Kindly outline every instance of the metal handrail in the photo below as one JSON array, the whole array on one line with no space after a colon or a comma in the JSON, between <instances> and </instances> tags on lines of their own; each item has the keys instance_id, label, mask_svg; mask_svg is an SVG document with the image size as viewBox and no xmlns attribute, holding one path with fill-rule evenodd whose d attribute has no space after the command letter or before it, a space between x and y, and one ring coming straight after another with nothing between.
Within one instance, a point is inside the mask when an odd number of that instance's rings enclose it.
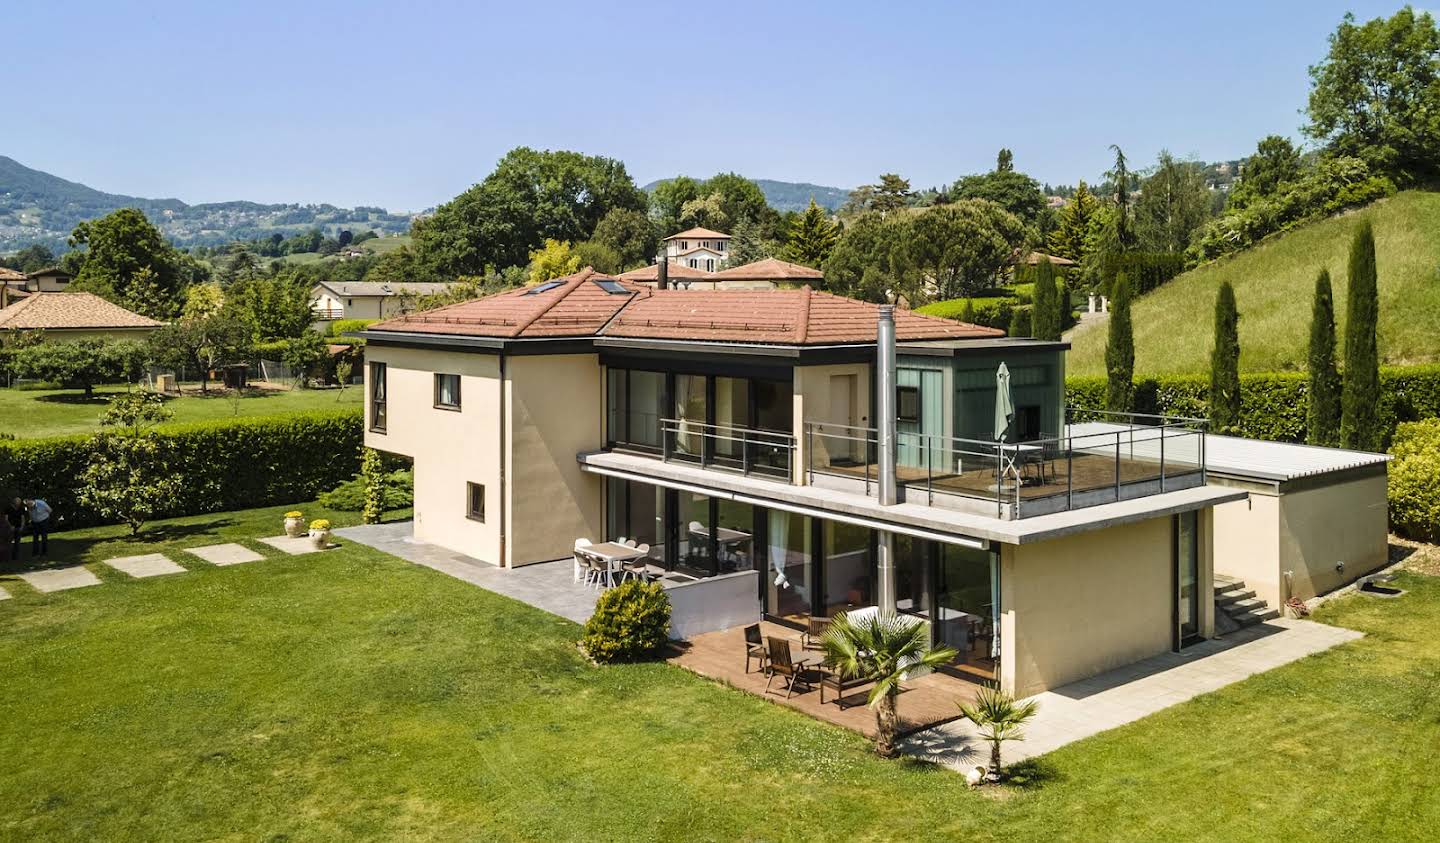
<instances>
[{"instance_id":1,"label":"metal handrail","mask_svg":"<svg viewBox=\"0 0 1440 843\"><path fill-rule=\"evenodd\" d=\"M730 455L722 453L717 461L716 441L739 444L740 471L746 475L756 472L771 474L783 473L787 478L792 475L797 441L793 433L695 421L687 419L665 418L660 420L663 460L668 461L677 456L676 437L683 435L701 437L701 453L697 455L702 466L734 470L734 466L724 459ZM782 467L757 459L759 448L776 450L784 455Z\"/></svg>"}]
</instances>

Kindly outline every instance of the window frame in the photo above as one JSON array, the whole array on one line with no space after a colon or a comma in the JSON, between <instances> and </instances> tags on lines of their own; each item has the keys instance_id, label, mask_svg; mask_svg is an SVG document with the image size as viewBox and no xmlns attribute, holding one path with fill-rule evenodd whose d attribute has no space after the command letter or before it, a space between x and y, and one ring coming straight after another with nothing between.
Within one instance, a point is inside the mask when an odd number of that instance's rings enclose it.
<instances>
[{"instance_id":1,"label":"window frame","mask_svg":"<svg viewBox=\"0 0 1440 843\"><path fill-rule=\"evenodd\" d=\"M902 385L896 387L896 423L919 424L923 406L920 397L920 388L916 385ZM905 407L907 400L913 401L913 412L907 413Z\"/></svg>"},{"instance_id":2,"label":"window frame","mask_svg":"<svg viewBox=\"0 0 1440 843\"><path fill-rule=\"evenodd\" d=\"M369 417L368 431L384 435L388 430L388 365L384 362L372 360L369 364L369 382L367 386L367 398L369 402ZM377 398L377 386L379 394Z\"/></svg>"},{"instance_id":3,"label":"window frame","mask_svg":"<svg viewBox=\"0 0 1440 843\"><path fill-rule=\"evenodd\" d=\"M486 494L484 484L467 481L466 486L466 519L480 523L485 523ZM477 512L475 505L477 489L479 493L479 507Z\"/></svg>"},{"instance_id":4,"label":"window frame","mask_svg":"<svg viewBox=\"0 0 1440 843\"><path fill-rule=\"evenodd\" d=\"M437 409L454 412L459 412L462 407L461 377L457 374L436 372L433 376L433 407ZM441 386L443 378L454 378L455 387L454 392L455 400L453 404L441 402L442 391Z\"/></svg>"}]
</instances>

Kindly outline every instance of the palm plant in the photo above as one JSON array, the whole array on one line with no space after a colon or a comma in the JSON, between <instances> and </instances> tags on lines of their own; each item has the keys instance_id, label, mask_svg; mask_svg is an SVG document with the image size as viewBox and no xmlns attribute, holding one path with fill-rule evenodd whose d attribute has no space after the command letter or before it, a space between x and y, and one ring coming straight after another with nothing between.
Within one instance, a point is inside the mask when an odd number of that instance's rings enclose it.
<instances>
[{"instance_id":1,"label":"palm plant","mask_svg":"<svg viewBox=\"0 0 1440 843\"><path fill-rule=\"evenodd\" d=\"M929 642L929 626L914 617L878 613L851 620L845 613L835 617L821 640L827 663L845 678L865 678L874 681L867 703L876 713L875 751L884 758L895 755L895 739L898 725L897 702L901 681L912 671L933 669L953 659L958 651L947 647L933 647Z\"/></svg>"},{"instance_id":2,"label":"palm plant","mask_svg":"<svg viewBox=\"0 0 1440 843\"><path fill-rule=\"evenodd\" d=\"M993 778L998 780L1001 774L1001 747L1004 742L1010 740L1023 740L1022 726L1037 712L1038 704L1033 700L1023 703L1017 702L1015 698L997 688L988 686L981 689L974 704L958 703L962 715L973 722L980 730L981 737L991 745L991 769Z\"/></svg>"}]
</instances>

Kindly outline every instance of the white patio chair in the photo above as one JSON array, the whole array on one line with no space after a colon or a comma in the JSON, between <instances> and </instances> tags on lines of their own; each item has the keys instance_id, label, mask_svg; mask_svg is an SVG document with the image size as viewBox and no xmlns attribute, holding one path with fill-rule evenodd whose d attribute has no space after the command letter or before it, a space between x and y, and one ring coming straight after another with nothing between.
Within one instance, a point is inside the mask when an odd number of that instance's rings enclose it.
<instances>
[{"instance_id":1,"label":"white patio chair","mask_svg":"<svg viewBox=\"0 0 1440 843\"><path fill-rule=\"evenodd\" d=\"M587 538L577 538L574 543L572 557L574 562L573 577L573 582L581 582L582 576L588 578L588 566L583 553L583 549L592 545L592 542Z\"/></svg>"},{"instance_id":2,"label":"white patio chair","mask_svg":"<svg viewBox=\"0 0 1440 843\"><path fill-rule=\"evenodd\" d=\"M640 579L643 583L648 569L650 544L639 544L636 548L642 555L623 564L622 580L627 577Z\"/></svg>"},{"instance_id":3,"label":"white patio chair","mask_svg":"<svg viewBox=\"0 0 1440 843\"><path fill-rule=\"evenodd\" d=\"M620 543L625 546L633 548L637 546L637 543L635 539L622 539Z\"/></svg>"}]
</instances>

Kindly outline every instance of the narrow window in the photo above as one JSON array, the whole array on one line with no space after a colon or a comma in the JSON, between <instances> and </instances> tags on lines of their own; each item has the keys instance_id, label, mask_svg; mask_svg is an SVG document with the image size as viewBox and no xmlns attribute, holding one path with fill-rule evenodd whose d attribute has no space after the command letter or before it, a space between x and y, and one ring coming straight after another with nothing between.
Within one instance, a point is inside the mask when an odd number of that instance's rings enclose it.
<instances>
[{"instance_id":1,"label":"narrow window","mask_svg":"<svg viewBox=\"0 0 1440 843\"><path fill-rule=\"evenodd\" d=\"M920 419L920 411L919 388L915 386L898 386L897 391L897 421L905 423L918 423Z\"/></svg>"},{"instance_id":2,"label":"narrow window","mask_svg":"<svg viewBox=\"0 0 1440 843\"><path fill-rule=\"evenodd\" d=\"M467 481L467 518L481 523L485 522L485 486Z\"/></svg>"},{"instance_id":3,"label":"narrow window","mask_svg":"<svg viewBox=\"0 0 1440 843\"><path fill-rule=\"evenodd\" d=\"M434 377L434 407L449 410L459 410L461 406L461 383L459 374L446 374L436 373Z\"/></svg>"},{"instance_id":4,"label":"narrow window","mask_svg":"<svg viewBox=\"0 0 1440 843\"><path fill-rule=\"evenodd\" d=\"M387 364L373 361L370 365L370 387L371 407L370 430L375 432L384 433L386 429L387 415L386 411L387 405Z\"/></svg>"}]
</instances>

